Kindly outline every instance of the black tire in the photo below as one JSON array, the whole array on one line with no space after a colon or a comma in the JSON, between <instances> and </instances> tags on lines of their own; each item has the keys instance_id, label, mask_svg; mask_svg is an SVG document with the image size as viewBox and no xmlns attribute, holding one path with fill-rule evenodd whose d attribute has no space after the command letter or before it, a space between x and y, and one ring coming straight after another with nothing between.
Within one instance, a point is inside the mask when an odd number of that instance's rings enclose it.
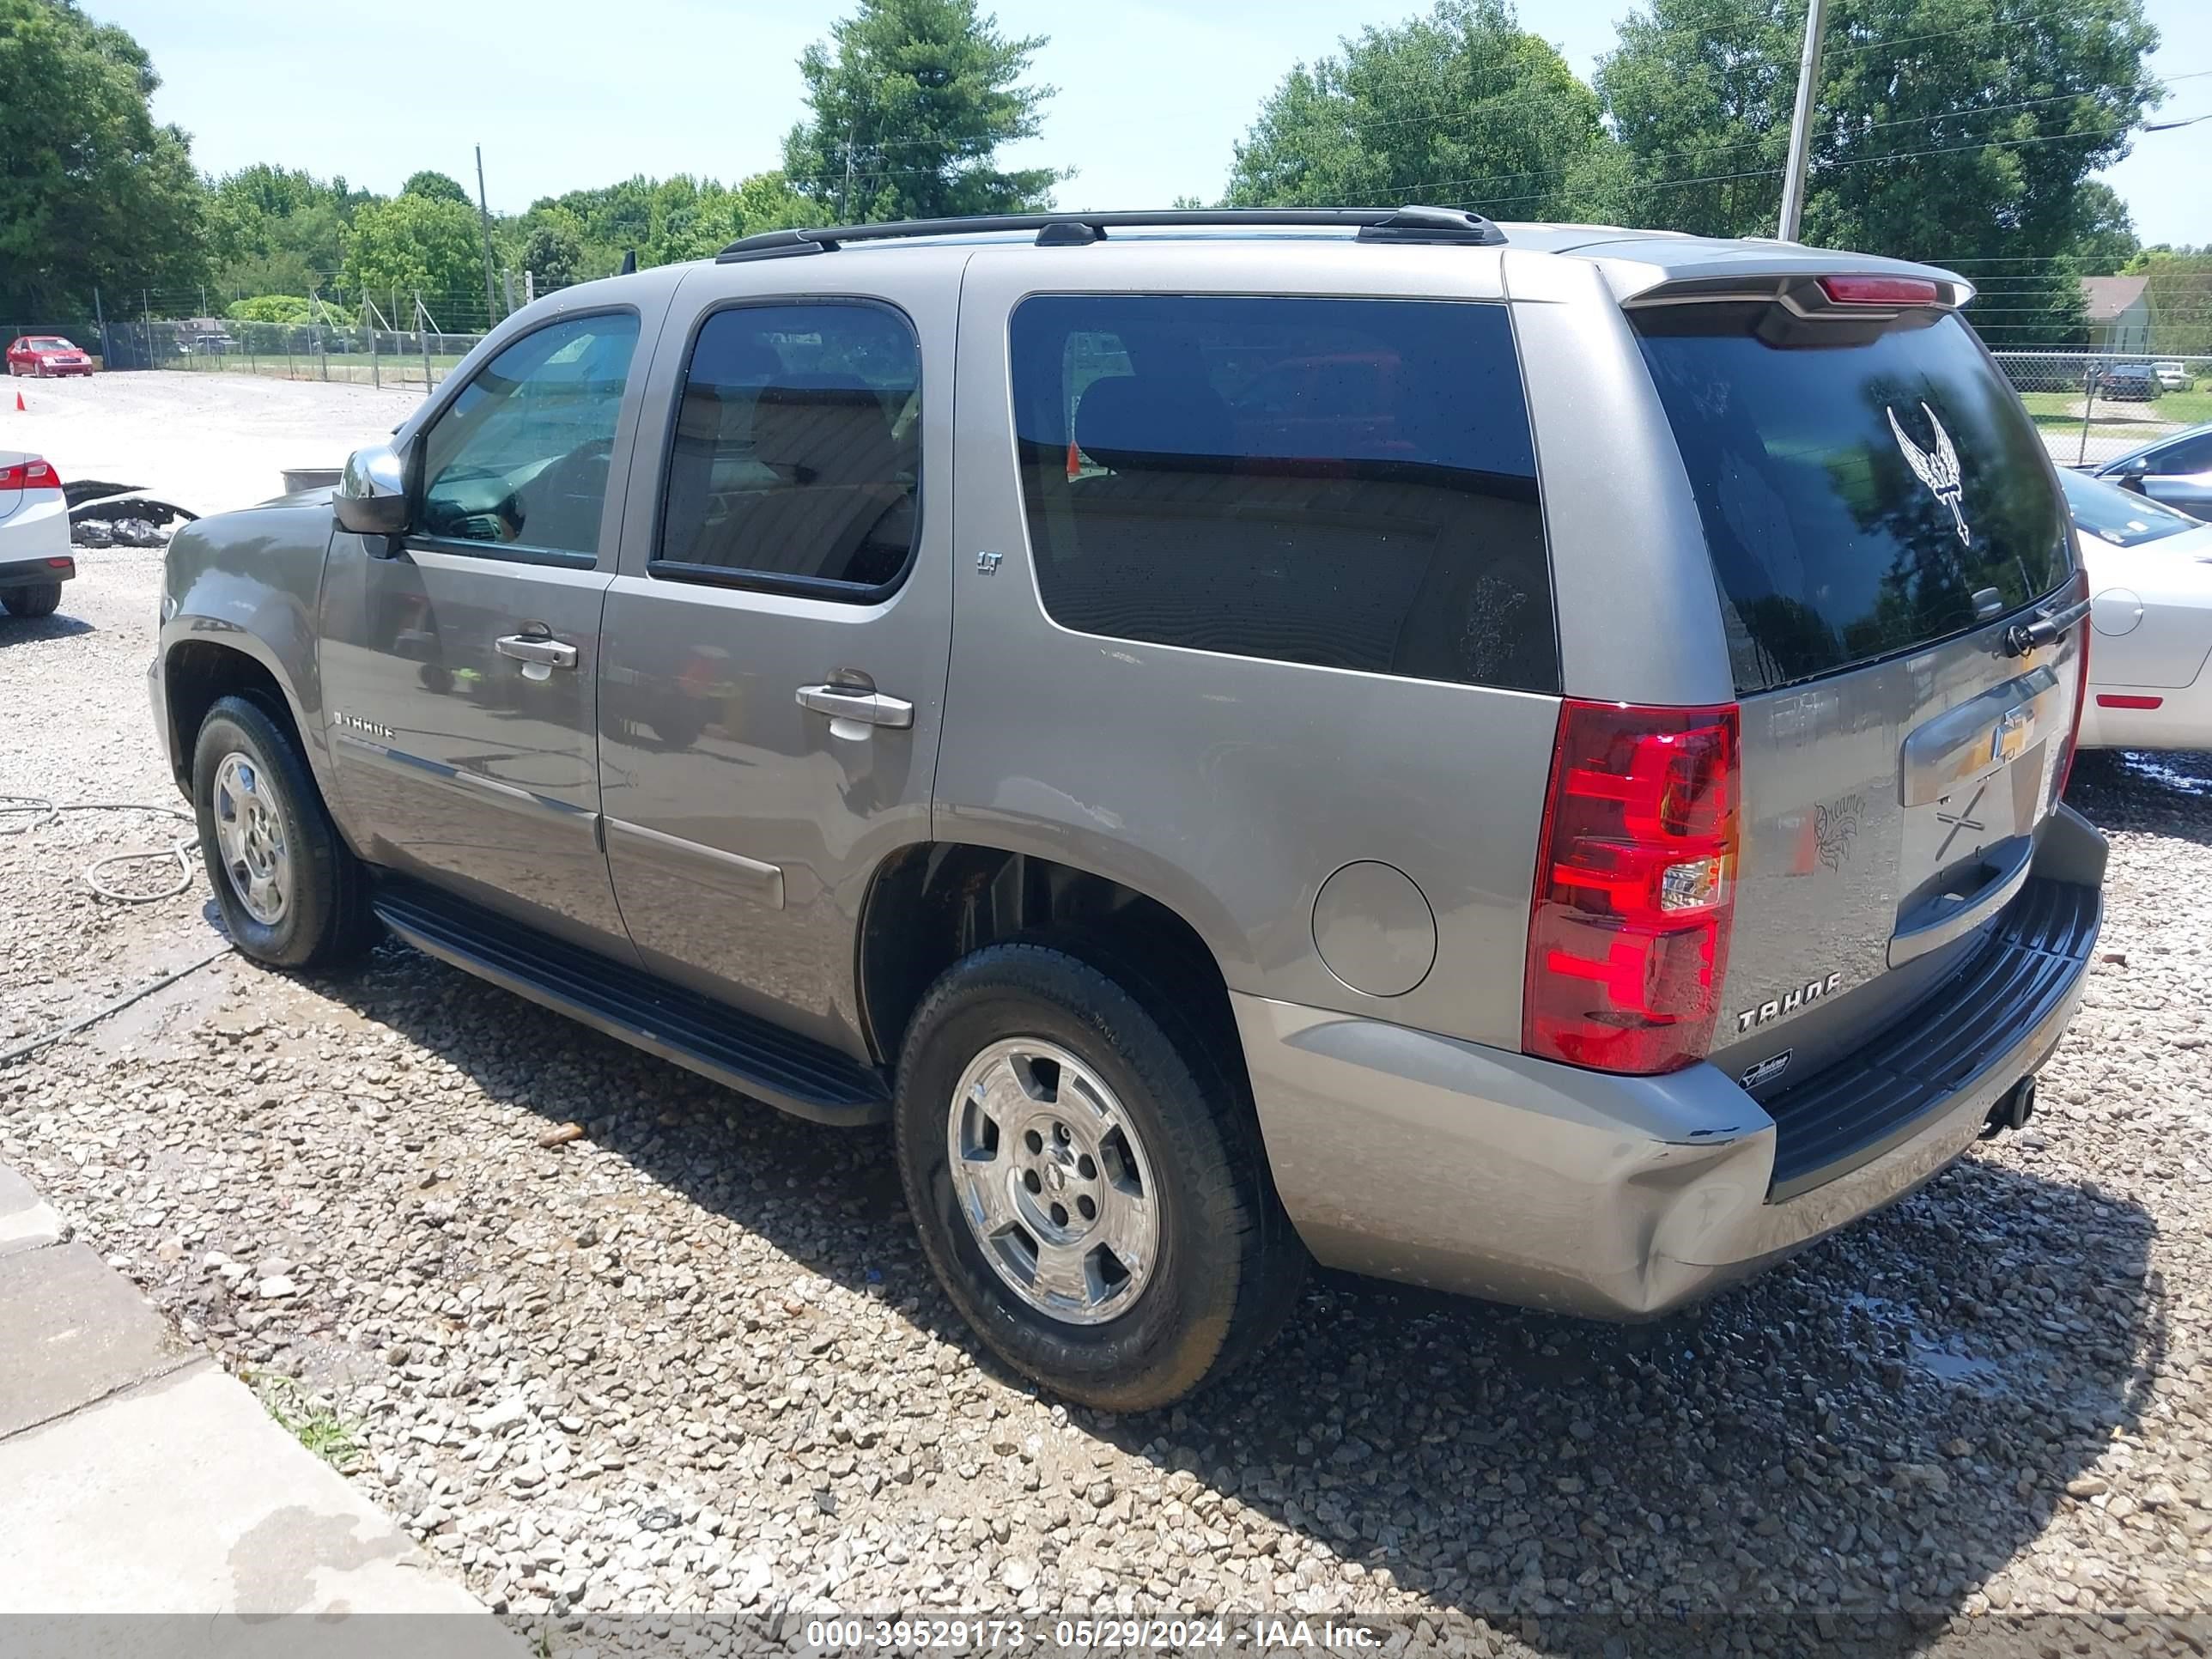
<instances>
[{"instance_id":1,"label":"black tire","mask_svg":"<svg viewBox=\"0 0 2212 1659\"><path fill-rule=\"evenodd\" d=\"M260 962L287 968L334 968L358 957L374 944L378 928L369 908L366 872L340 838L307 767L290 734L258 703L241 696L218 699L204 719L194 746L191 780L204 862L227 929L241 951ZM235 752L250 762L281 826L290 863L290 883L282 913L272 921L259 921L248 911L225 866L215 817L216 780L222 761Z\"/></svg>"},{"instance_id":2,"label":"black tire","mask_svg":"<svg viewBox=\"0 0 2212 1659\"><path fill-rule=\"evenodd\" d=\"M38 618L52 615L58 606L63 590L61 582L14 586L0 591L0 605L10 617L24 619Z\"/></svg>"},{"instance_id":3,"label":"black tire","mask_svg":"<svg viewBox=\"0 0 2212 1659\"><path fill-rule=\"evenodd\" d=\"M1117 961L1113 978L1090 962L1045 944L1018 943L989 947L955 963L927 991L908 1030L899 1066L894 1121L902 1178L927 1259L955 1306L994 1353L1055 1393L1081 1403L1122 1413L1170 1406L1242 1362L1273 1335L1297 1302L1308 1260L1273 1191L1240 1067L1224 1065L1134 969ZM1132 1306L1100 1324L1071 1323L1032 1305L995 1272L955 1200L946 1135L953 1093L968 1063L994 1042L1016 1036L1045 1040L1074 1054L1111 1089L1144 1146L1160 1221L1156 1262Z\"/></svg>"}]
</instances>

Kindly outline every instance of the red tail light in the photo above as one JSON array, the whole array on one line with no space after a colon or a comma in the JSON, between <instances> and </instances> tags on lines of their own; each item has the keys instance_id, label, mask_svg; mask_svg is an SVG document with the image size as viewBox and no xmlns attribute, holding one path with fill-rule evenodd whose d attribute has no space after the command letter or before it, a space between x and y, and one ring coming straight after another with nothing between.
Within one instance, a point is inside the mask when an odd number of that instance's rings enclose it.
<instances>
[{"instance_id":1,"label":"red tail light","mask_svg":"<svg viewBox=\"0 0 2212 1659\"><path fill-rule=\"evenodd\" d=\"M0 467L0 489L58 489L62 488L61 481L51 464L42 459L33 459L27 462Z\"/></svg>"},{"instance_id":2,"label":"red tail light","mask_svg":"<svg viewBox=\"0 0 2212 1659\"><path fill-rule=\"evenodd\" d=\"M1823 276L1818 283L1832 304L1887 307L1911 307L1935 304L1941 296L1937 283L1928 279L1869 275Z\"/></svg>"},{"instance_id":3,"label":"red tail light","mask_svg":"<svg viewBox=\"0 0 2212 1659\"><path fill-rule=\"evenodd\" d=\"M1656 1073L1676 1069L1702 1057L1711 1044L1732 924L1740 799L1739 715L1735 704L1692 708L1652 708L1569 701L1563 704L1544 821L1528 938L1522 1048L1528 1054L1619 1073Z\"/></svg>"}]
</instances>

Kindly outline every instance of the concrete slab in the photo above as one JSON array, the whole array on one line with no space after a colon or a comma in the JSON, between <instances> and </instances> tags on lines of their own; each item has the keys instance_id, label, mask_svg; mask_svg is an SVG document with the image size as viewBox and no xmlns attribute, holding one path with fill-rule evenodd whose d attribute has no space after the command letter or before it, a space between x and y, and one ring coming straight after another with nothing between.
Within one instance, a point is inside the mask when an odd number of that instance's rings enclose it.
<instances>
[{"instance_id":1,"label":"concrete slab","mask_svg":"<svg viewBox=\"0 0 2212 1659\"><path fill-rule=\"evenodd\" d=\"M0 1164L0 1256L21 1249L40 1248L59 1242L61 1225L58 1216L22 1178L5 1164Z\"/></svg>"},{"instance_id":2,"label":"concrete slab","mask_svg":"<svg viewBox=\"0 0 2212 1659\"><path fill-rule=\"evenodd\" d=\"M524 1647L353 1486L271 1420L250 1391L208 1360L0 1443L0 1607L12 1613L94 1615L192 1613L196 1618L136 1625L136 1652L319 1653L350 1650L338 1627L374 1626L388 1645L401 1627L383 1615L419 1615L404 1651L445 1650L447 1638L483 1659L520 1659ZM93 1620L48 1633L92 1645L62 1650L95 1652L100 1630L131 1630ZM11 1619L10 1648L38 1623ZM292 1632L289 1650L269 1639L284 1626ZM204 1648L199 1640L227 1628L228 1640ZM149 1646L158 1627L171 1638Z\"/></svg>"},{"instance_id":3,"label":"concrete slab","mask_svg":"<svg viewBox=\"0 0 2212 1659\"><path fill-rule=\"evenodd\" d=\"M173 1334L165 1321L131 1284L81 1242L0 1255L0 1410L1 1438L179 1367L195 1352Z\"/></svg>"}]
</instances>

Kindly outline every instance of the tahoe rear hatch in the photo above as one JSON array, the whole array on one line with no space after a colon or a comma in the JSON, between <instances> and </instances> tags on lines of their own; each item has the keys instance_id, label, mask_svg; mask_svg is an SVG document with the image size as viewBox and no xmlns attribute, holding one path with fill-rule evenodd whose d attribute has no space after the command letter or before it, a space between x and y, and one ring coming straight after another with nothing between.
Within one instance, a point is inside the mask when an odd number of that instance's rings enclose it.
<instances>
[{"instance_id":1,"label":"tahoe rear hatch","mask_svg":"<svg viewBox=\"0 0 2212 1659\"><path fill-rule=\"evenodd\" d=\"M2026 889L2039 829L2055 808L2071 753L2088 633L2070 526L2051 460L2018 398L1938 283L1840 279L1781 282L1771 295L1633 304L1630 315L1700 509L1741 708L1741 832L1734 910L1710 1058L1770 1104L1882 1036L1930 998L1966 994L1959 983L1996 921ZM1985 1024L2011 1004L1971 1003Z\"/></svg>"}]
</instances>

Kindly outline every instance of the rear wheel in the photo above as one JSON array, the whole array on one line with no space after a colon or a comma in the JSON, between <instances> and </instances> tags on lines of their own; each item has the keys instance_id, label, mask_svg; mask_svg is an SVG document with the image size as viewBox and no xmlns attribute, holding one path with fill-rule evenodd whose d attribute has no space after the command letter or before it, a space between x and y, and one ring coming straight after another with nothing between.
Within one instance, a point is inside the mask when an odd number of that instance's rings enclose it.
<instances>
[{"instance_id":1,"label":"rear wheel","mask_svg":"<svg viewBox=\"0 0 2212 1659\"><path fill-rule=\"evenodd\" d=\"M927 1255L950 1297L982 1340L1006 1361L1066 1397L1115 1411L1170 1405L1225 1371L1272 1336L1296 1301L1306 1261L1266 1176L1263 1150L1241 1086L1201 1042L1152 1012L1150 990L1044 945L996 945L957 963L933 986L914 1018L901 1061L895 1117L902 1176Z\"/></svg>"},{"instance_id":2,"label":"rear wheel","mask_svg":"<svg viewBox=\"0 0 2212 1659\"><path fill-rule=\"evenodd\" d=\"M62 585L58 582L16 586L0 591L0 605L12 617L28 619L49 616L57 610L62 593Z\"/></svg>"},{"instance_id":3,"label":"rear wheel","mask_svg":"<svg viewBox=\"0 0 2212 1659\"><path fill-rule=\"evenodd\" d=\"M218 700L200 725L191 773L203 856L225 926L240 949L262 963L287 967L332 967L362 953L374 939L375 925L368 908L365 872L338 836L303 759L289 734L261 707L242 696Z\"/></svg>"}]
</instances>

